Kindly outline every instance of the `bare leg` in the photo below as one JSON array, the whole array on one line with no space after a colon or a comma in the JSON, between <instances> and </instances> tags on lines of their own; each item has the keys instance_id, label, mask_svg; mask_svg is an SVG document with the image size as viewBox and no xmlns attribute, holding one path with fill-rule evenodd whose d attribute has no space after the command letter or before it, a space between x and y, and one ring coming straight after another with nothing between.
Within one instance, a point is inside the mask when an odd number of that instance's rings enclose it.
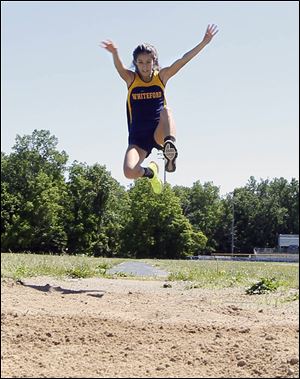
<instances>
[{"instance_id":1,"label":"bare leg","mask_svg":"<svg viewBox=\"0 0 300 379\"><path fill-rule=\"evenodd\" d=\"M176 128L174 119L171 111L170 108L166 107L161 111L160 118L160 120L155 132L154 135L155 140L158 144L163 145L165 137L170 136L176 137Z\"/></svg>"},{"instance_id":2,"label":"bare leg","mask_svg":"<svg viewBox=\"0 0 300 379\"><path fill-rule=\"evenodd\" d=\"M142 163L146 157L147 153L142 149L134 145L130 145L127 149L125 156L124 161L123 169L125 177L129 179L136 179L143 176L144 174L144 168L140 167Z\"/></svg>"},{"instance_id":3,"label":"bare leg","mask_svg":"<svg viewBox=\"0 0 300 379\"><path fill-rule=\"evenodd\" d=\"M140 148L135 145L130 145L127 149L124 160L124 165L123 167L124 171L124 175L129 179L136 179L144 176L150 179L150 182L154 193L159 194L162 192L163 186L161 181L158 176L158 165L153 161L145 168L141 167L141 165L145 158L146 158L147 152Z\"/></svg>"}]
</instances>

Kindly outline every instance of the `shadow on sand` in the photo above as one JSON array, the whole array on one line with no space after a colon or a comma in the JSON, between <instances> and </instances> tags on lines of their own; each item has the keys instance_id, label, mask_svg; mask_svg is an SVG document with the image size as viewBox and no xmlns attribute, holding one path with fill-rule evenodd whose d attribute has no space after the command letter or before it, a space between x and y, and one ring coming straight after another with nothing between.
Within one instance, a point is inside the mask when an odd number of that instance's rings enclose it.
<instances>
[{"instance_id":1,"label":"shadow on sand","mask_svg":"<svg viewBox=\"0 0 300 379\"><path fill-rule=\"evenodd\" d=\"M26 287L32 288L39 291L46 292L57 292L65 295L70 294L80 294L85 293L89 296L102 298L101 297L104 295L105 291L93 290L76 290L63 288L59 286L52 286L48 284L44 285L39 285L27 284L20 280L18 280L17 283L22 285Z\"/></svg>"}]
</instances>

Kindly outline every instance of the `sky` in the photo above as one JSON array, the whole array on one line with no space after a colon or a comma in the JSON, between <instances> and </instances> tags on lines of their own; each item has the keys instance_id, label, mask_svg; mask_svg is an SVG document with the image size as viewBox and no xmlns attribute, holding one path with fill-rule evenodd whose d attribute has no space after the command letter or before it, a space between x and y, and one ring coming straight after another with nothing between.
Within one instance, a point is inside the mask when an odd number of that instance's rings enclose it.
<instances>
[{"instance_id":1,"label":"sky","mask_svg":"<svg viewBox=\"0 0 300 379\"><path fill-rule=\"evenodd\" d=\"M123 176L123 159L127 147L126 86L114 67L111 54L101 47L101 41L111 39L118 47L119 55L125 66L131 67L133 50L142 42L152 43L158 50L159 63L163 67L168 66L202 41L208 24L217 24L219 31L208 45L167 83L166 94L167 104L171 109L176 123L178 156L176 172L166 174L167 183L190 187L197 181L203 184L209 182L218 187L222 196L237 188L245 186L252 175L257 181L282 177L289 181L293 178L298 179L299 161L299 1L176 1L172 2L156 1L1 1L1 151L10 154L17 135L31 135L34 130L46 129L58 139L57 150L66 152L69 157L68 165L75 161L92 165L96 163L103 165L120 184L128 188L132 181ZM163 161L155 148L145 164L154 159L159 165L163 179Z\"/></svg>"}]
</instances>

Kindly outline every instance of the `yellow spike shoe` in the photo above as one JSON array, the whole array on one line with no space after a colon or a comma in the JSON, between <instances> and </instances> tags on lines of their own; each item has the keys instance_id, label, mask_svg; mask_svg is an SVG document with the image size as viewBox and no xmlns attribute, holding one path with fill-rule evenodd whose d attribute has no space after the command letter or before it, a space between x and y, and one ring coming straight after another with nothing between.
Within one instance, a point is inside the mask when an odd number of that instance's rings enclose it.
<instances>
[{"instance_id":1,"label":"yellow spike shoe","mask_svg":"<svg viewBox=\"0 0 300 379\"><path fill-rule=\"evenodd\" d=\"M153 172L154 174L153 178L151 178L149 179L154 193L159 194L162 192L163 188L163 184L161 180L158 175L158 173L159 169L157 164L153 161L151 161L148 166Z\"/></svg>"}]
</instances>

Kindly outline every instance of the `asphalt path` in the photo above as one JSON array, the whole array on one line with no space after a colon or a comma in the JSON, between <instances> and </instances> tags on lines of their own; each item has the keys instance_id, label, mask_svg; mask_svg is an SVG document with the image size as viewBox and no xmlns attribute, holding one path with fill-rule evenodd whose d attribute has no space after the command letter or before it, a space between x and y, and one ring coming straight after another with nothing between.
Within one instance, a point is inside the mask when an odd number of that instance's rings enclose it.
<instances>
[{"instance_id":1,"label":"asphalt path","mask_svg":"<svg viewBox=\"0 0 300 379\"><path fill-rule=\"evenodd\" d=\"M108 270L107 271L108 274L114 274L121 273L135 276L148 277L166 277L170 274L168 272L158 269L150 265L143 262L139 262L134 261L130 262L124 262L120 264L115 266Z\"/></svg>"}]
</instances>

